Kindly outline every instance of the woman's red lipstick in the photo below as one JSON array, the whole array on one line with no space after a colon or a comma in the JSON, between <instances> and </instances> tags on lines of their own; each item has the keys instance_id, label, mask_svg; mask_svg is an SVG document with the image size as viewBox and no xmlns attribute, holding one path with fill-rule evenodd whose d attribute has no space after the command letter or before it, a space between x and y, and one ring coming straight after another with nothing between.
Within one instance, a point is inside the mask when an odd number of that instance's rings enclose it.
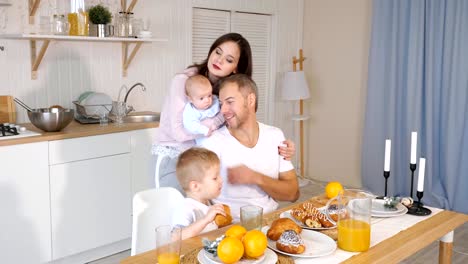
<instances>
[{"instance_id":1,"label":"woman's red lipstick","mask_svg":"<svg viewBox=\"0 0 468 264\"><path fill-rule=\"evenodd\" d=\"M213 66L216 70L220 70L221 68L215 64L213 64Z\"/></svg>"}]
</instances>

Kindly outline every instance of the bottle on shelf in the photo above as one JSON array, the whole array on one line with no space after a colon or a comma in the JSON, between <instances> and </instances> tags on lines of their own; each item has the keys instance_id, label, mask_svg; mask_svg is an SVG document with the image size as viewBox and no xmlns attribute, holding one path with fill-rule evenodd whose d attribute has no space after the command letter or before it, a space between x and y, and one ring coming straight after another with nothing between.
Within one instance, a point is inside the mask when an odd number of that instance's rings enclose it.
<instances>
[{"instance_id":1,"label":"bottle on shelf","mask_svg":"<svg viewBox=\"0 0 468 264\"><path fill-rule=\"evenodd\" d=\"M69 35L76 36L88 36L89 34L89 18L88 13L81 9L77 12L71 13L68 14L68 21L70 25L69 30Z\"/></svg>"}]
</instances>

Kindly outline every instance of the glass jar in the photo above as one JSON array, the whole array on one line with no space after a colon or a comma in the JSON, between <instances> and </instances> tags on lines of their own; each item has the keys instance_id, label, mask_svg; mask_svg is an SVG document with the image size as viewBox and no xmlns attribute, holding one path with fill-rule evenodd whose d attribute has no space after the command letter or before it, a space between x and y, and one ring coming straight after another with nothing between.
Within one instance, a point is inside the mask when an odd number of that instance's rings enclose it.
<instances>
[{"instance_id":1,"label":"glass jar","mask_svg":"<svg viewBox=\"0 0 468 264\"><path fill-rule=\"evenodd\" d=\"M61 14L60 15L54 14L53 16L52 29L52 33L55 35L67 35L68 33L68 23L65 18L65 15Z\"/></svg>"},{"instance_id":2,"label":"glass jar","mask_svg":"<svg viewBox=\"0 0 468 264\"><path fill-rule=\"evenodd\" d=\"M136 35L133 15L135 14L133 12L129 12L126 17L127 25L127 32L128 32L127 36L130 37L135 37Z\"/></svg>"},{"instance_id":3,"label":"glass jar","mask_svg":"<svg viewBox=\"0 0 468 264\"><path fill-rule=\"evenodd\" d=\"M126 16L126 12L121 11L121 12L118 13L115 23L115 35L119 37L127 37L128 35L128 25Z\"/></svg>"}]
</instances>

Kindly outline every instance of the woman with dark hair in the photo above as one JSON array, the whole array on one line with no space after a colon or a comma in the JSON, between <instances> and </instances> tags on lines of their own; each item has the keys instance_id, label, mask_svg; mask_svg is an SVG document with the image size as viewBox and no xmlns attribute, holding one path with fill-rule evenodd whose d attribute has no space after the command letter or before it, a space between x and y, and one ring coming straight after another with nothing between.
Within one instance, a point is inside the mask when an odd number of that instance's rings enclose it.
<instances>
[{"instance_id":1,"label":"woman with dark hair","mask_svg":"<svg viewBox=\"0 0 468 264\"><path fill-rule=\"evenodd\" d=\"M233 74L242 73L252 77L252 55L249 42L241 35L237 33L228 33L218 38L212 45L209 50L207 58L199 64L195 64L190 66L181 73L178 74L173 78L169 92L165 99L161 113L158 137L156 143L153 147L152 152L155 155L159 155L168 157L158 162L155 177L156 187L170 186L176 188L183 193L182 189L178 183L175 174L175 167L178 155L185 150L195 145L195 139L204 135L194 135L185 130L183 126L183 111L188 100L185 91L185 83L189 77L198 74L206 76L213 86L213 94L218 95L219 91L218 84L220 80ZM290 159L295 151L294 143L289 140L285 140L285 146L278 146L278 152L286 159ZM208 127L220 127L224 122L224 118L220 112L215 117L203 119L202 123Z\"/></svg>"},{"instance_id":2,"label":"woman with dark hair","mask_svg":"<svg viewBox=\"0 0 468 264\"><path fill-rule=\"evenodd\" d=\"M205 59L202 63L193 65L188 67L189 68L193 67L197 68L198 74L203 75L209 78L214 88L213 94L218 95L217 83L220 79L236 73L242 73L252 77L252 57L250 45L246 39L241 35L237 33L228 33L218 38L212 45L209 50L207 59ZM223 76L215 76L217 74L214 61L217 57L216 55L222 54L223 50L219 47L226 42L231 42L236 43L240 52L236 67L232 72L227 75ZM215 51L214 57L210 56L213 52Z\"/></svg>"}]
</instances>

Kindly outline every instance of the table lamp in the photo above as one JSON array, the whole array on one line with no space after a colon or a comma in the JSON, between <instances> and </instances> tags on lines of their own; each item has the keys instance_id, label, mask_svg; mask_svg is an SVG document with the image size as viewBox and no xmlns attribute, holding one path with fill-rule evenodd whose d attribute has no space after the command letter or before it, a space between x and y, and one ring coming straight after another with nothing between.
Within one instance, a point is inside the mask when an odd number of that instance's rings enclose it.
<instances>
[{"instance_id":1,"label":"table lamp","mask_svg":"<svg viewBox=\"0 0 468 264\"><path fill-rule=\"evenodd\" d=\"M303 128L303 121L308 119L311 116L303 114L303 100L310 98L309 88L303 71L303 64L302 64L305 59L302 55L302 48L299 52L300 56L298 60L294 55L293 60L293 71L285 73L282 80L281 91L281 99L286 100L299 101L299 115L293 115L292 120L299 121L300 127L300 177L304 178L304 145L303 141L304 137ZM296 71L296 63L299 63L300 67L300 71Z\"/></svg>"}]
</instances>

